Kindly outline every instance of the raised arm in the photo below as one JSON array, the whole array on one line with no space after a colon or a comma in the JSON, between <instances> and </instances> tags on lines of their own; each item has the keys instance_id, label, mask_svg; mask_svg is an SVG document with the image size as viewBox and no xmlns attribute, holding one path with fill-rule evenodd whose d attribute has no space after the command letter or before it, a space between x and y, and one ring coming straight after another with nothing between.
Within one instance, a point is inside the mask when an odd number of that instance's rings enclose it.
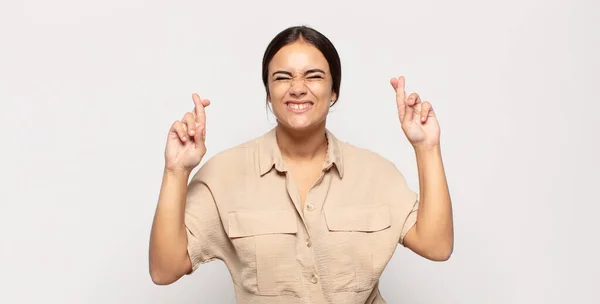
<instances>
[{"instance_id":1,"label":"raised arm","mask_svg":"<svg viewBox=\"0 0 600 304\"><path fill-rule=\"evenodd\" d=\"M207 100L201 100L198 95L194 93L193 98L195 106L194 111L186 113L181 121L174 122L169 132L165 153L165 168L157 206L152 226L149 247L149 269L152 280L155 284L164 285L173 283L185 274L192 272L192 265L188 252L188 242L185 221L186 200L188 188L188 180L192 171L200 162L206 152L205 139L205 113L204 108L211 103Z\"/></svg>"},{"instance_id":2,"label":"raised arm","mask_svg":"<svg viewBox=\"0 0 600 304\"><path fill-rule=\"evenodd\" d=\"M162 285L173 283L186 273L191 272L191 263L187 251L188 244L184 222L185 202L189 173L181 172L164 171L159 200L155 214L151 232L149 257L150 259L149 267L152 280L155 284Z\"/></svg>"},{"instance_id":3,"label":"raised arm","mask_svg":"<svg viewBox=\"0 0 600 304\"><path fill-rule=\"evenodd\" d=\"M399 117L403 131L415 149L419 178L420 198L416 224L406 235L403 242L405 246L423 257L436 261L445 261L452 255L454 243L453 218L451 200L442 160L440 145L440 130L438 121L429 102L422 102L418 94L414 93L406 98L404 77L393 78L390 82L395 91Z\"/></svg>"}]
</instances>

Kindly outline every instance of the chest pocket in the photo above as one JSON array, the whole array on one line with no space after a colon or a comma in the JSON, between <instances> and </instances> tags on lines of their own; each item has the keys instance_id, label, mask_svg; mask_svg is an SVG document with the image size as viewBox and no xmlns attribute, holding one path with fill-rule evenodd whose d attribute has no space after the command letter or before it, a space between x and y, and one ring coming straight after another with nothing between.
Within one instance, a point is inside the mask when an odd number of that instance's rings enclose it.
<instances>
[{"instance_id":1,"label":"chest pocket","mask_svg":"<svg viewBox=\"0 0 600 304\"><path fill-rule=\"evenodd\" d=\"M390 258L395 247L390 248L390 240L393 240L391 228L391 217L388 205L362 206L334 206L325 209L325 219L328 231L327 236L327 241L332 250L330 254L334 257L328 260L327 272L332 276L331 287L335 292L347 292L352 291L359 292L372 289Z\"/></svg>"},{"instance_id":2,"label":"chest pocket","mask_svg":"<svg viewBox=\"0 0 600 304\"><path fill-rule=\"evenodd\" d=\"M228 213L228 234L236 250L237 255L241 263L240 270L241 275L239 284L251 293L259 295L292 295L297 296L300 273L296 260L296 248L297 220L295 210L239 210Z\"/></svg>"}]
</instances>

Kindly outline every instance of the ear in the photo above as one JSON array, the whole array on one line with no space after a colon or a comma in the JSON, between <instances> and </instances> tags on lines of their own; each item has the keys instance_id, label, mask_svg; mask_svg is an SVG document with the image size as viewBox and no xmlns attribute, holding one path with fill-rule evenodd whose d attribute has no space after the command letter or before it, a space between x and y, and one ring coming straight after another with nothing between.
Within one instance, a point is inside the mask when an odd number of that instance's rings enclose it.
<instances>
[{"instance_id":1,"label":"ear","mask_svg":"<svg viewBox=\"0 0 600 304\"><path fill-rule=\"evenodd\" d=\"M331 102L333 102L337 100L337 95L334 91L332 94L332 98Z\"/></svg>"}]
</instances>

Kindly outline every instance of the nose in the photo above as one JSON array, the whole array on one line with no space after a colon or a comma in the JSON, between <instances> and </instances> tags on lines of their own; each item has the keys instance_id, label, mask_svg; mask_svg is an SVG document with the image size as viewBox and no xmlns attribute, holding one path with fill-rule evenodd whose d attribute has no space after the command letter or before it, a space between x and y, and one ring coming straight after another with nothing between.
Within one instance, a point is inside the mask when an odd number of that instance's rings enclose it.
<instances>
[{"instance_id":1,"label":"nose","mask_svg":"<svg viewBox=\"0 0 600 304\"><path fill-rule=\"evenodd\" d=\"M297 97L306 94L307 90L303 77L299 79L295 78L291 82L289 91L290 95Z\"/></svg>"}]
</instances>

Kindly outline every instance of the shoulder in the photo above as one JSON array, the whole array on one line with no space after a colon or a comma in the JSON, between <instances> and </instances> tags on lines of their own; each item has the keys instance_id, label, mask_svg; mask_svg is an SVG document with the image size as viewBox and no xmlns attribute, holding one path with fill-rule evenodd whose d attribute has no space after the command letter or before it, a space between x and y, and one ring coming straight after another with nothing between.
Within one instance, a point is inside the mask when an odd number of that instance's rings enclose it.
<instances>
[{"instance_id":1,"label":"shoulder","mask_svg":"<svg viewBox=\"0 0 600 304\"><path fill-rule=\"evenodd\" d=\"M344 178L350 185L359 184L364 188L380 194L377 194L381 197L388 197L394 200L394 202L401 201L412 203L416 194L413 190L409 188L406 177L392 160L373 150L346 142L339 142L343 152Z\"/></svg>"},{"instance_id":2,"label":"shoulder","mask_svg":"<svg viewBox=\"0 0 600 304\"><path fill-rule=\"evenodd\" d=\"M356 145L345 141L340 141L340 146L342 150L344 165L352 168L356 167L375 171L384 172L397 171L396 165L389 159L374 150Z\"/></svg>"},{"instance_id":3,"label":"shoulder","mask_svg":"<svg viewBox=\"0 0 600 304\"><path fill-rule=\"evenodd\" d=\"M250 171L255 172L256 157L258 146L263 137L256 137L234 146L218 152L206 160L199 168L194 177L194 179L200 179L206 182L213 181L235 180L237 176L243 176Z\"/></svg>"},{"instance_id":4,"label":"shoulder","mask_svg":"<svg viewBox=\"0 0 600 304\"><path fill-rule=\"evenodd\" d=\"M345 141L338 140L341 149L344 169L344 178L347 182L354 183L367 183L370 187L385 189L391 187L396 187L399 185L405 185L407 181L404 174L399 170L397 165L393 161L372 149L364 147Z\"/></svg>"}]
</instances>

